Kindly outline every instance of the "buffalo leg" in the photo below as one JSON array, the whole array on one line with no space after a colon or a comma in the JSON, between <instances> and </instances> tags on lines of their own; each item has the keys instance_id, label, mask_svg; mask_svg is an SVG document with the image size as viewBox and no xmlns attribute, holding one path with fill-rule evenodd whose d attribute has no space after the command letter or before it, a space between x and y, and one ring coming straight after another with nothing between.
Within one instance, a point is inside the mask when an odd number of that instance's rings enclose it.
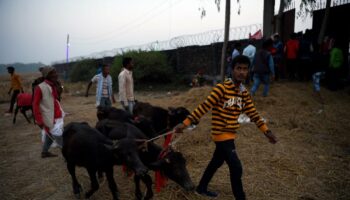
<instances>
[{"instance_id":1,"label":"buffalo leg","mask_svg":"<svg viewBox=\"0 0 350 200\"><path fill-rule=\"evenodd\" d=\"M32 123L31 122L26 114L26 108L22 108L21 111L21 112L27 121L28 123Z\"/></svg>"},{"instance_id":2,"label":"buffalo leg","mask_svg":"<svg viewBox=\"0 0 350 200\"><path fill-rule=\"evenodd\" d=\"M114 200L118 200L119 198L119 196L117 186L114 179L113 174L113 167L109 167L104 171L106 172L106 176L108 181L108 184Z\"/></svg>"},{"instance_id":3,"label":"buffalo leg","mask_svg":"<svg viewBox=\"0 0 350 200\"><path fill-rule=\"evenodd\" d=\"M97 173L98 178L100 185L103 180L103 172L100 170L98 170Z\"/></svg>"},{"instance_id":4,"label":"buffalo leg","mask_svg":"<svg viewBox=\"0 0 350 200\"><path fill-rule=\"evenodd\" d=\"M136 175L134 177L135 191L135 195L137 200L141 200L142 198L142 193L140 187L140 176Z\"/></svg>"},{"instance_id":5,"label":"buffalo leg","mask_svg":"<svg viewBox=\"0 0 350 200\"><path fill-rule=\"evenodd\" d=\"M141 180L143 181L146 186L147 190L146 194L144 198L144 200L148 200L152 198L153 196L152 184L152 180L150 176L151 175L146 174L142 176L141 175Z\"/></svg>"},{"instance_id":6,"label":"buffalo leg","mask_svg":"<svg viewBox=\"0 0 350 200\"><path fill-rule=\"evenodd\" d=\"M72 178L72 182L73 192L76 198L79 199L80 199L81 186L78 182L77 177L76 179L75 169L75 165L68 162L67 164L67 168Z\"/></svg>"},{"instance_id":7,"label":"buffalo leg","mask_svg":"<svg viewBox=\"0 0 350 200\"><path fill-rule=\"evenodd\" d=\"M96 177L97 170L96 170L92 168L87 168L88 173L90 178L91 186L90 190L87 193L86 191L85 197L88 198L92 196L94 192L98 190L99 189L99 185Z\"/></svg>"}]
</instances>

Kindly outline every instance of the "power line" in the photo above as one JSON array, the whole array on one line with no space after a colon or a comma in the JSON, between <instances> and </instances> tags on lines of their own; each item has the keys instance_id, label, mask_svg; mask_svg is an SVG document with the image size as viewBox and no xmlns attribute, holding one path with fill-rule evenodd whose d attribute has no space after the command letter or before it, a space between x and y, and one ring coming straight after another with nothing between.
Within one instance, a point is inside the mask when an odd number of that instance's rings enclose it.
<instances>
[{"instance_id":1,"label":"power line","mask_svg":"<svg viewBox=\"0 0 350 200\"><path fill-rule=\"evenodd\" d=\"M146 12L142 14L130 21L102 35L101 35L85 38L77 36L72 36L72 42L74 38L74 43L79 44L95 44L101 42L103 42L111 39L118 35L118 36L125 31L140 25L140 21L145 23L145 19L149 19L151 15L151 17L155 16L154 12L160 9L161 9L160 12L156 12L156 14L164 11L167 7L163 8L162 7L168 2L164 1L163 1L159 4L158 4L150 9Z\"/></svg>"}]
</instances>

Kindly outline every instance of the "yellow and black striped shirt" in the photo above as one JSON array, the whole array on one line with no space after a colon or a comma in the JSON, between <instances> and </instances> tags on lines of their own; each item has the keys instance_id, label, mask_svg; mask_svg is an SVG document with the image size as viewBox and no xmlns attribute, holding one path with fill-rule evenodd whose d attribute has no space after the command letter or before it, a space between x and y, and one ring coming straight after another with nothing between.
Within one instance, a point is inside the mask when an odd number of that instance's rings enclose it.
<instances>
[{"instance_id":1,"label":"yellow and black striped shirt","mask_svg":"<svg viewBox=\"0 0 350 200\"><path fill-rule=\"evenodd\" d=\"M268 130L268 128L256 110L249 93L243 85L236 85L231 81L225 81L224 84L220 83L215 86L206 100L197 107L183 122L187 126L191 124L197 124L202 116L212 109L212 128L211 132L213 141L223 141L236 138L236 130L241 126L238 122L238 118L241 113L245 113L251 120L253 122L255 122L259 129L264 133Z\"/></svg>"}]
</instances>

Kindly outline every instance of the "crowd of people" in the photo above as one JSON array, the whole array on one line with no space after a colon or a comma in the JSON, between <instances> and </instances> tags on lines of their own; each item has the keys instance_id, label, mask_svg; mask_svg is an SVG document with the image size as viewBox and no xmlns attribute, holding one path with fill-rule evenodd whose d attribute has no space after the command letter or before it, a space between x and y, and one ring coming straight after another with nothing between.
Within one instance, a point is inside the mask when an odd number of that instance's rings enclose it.
<instances>
[{"instance_id":1,"label":"crowd of people","mask_svg":"<svg viewBox=\"0 0 350 200\"><path fill-rule=\"evenodd\" d=\"M263 96L268 96L270 81L286 80L293 81L308 81L312 80L314 95L321 103L324 103L322 96L320 94L320 86L322 78L327 88L334 91L342 87L341 79L347 77L342 77L342 73L344 64L344 53L341 46L342 42L339 38L325 37L323 44L318 44L310 29L306 30L304 34L300 33L292 33L289 38L284 44L278 34L274 34L271 38L263 39L262 46L259 50L253 45L258 43L250 39L244 47L238 42L234 43L232 54L228 59L229 62L238 55L246 55L250 60L248 80L244 83L249 84L253 81L250 92L253 97L261 84L264 84ZM230 64L227 68L226 78L232 78Z\"/></svg>"},{"instance_id":2,"label":"crowd of people","mask_svg":"<svg viewBox=\"0 0 350 200\"><path fill-rule=\"evenodd\" d=\"M44 158L55 157L58 155L49 152L50 147L54 144L60 147L62 146L62 136L64 124L64 118L65 114L60 103L61 98L62 88L56 69L51 66L40 67L39 70L43 76L36 78L32 84L32 101L33 115L36 125L40 127L42 138L42 148L41 157ZM92 83L96 83L96 107L112 107L112 103L116 103L113 92L112 83L112 78L110 74L110 65L103 65L100 72L97 73L91 80L88 85L85 96L87 97ZM132 69L133 71L133 63L132 58L127 57L123 59L123 67L118 77L119 87L119 101L124 108L129 112L132 112L135 102ZM16 74L13 65L6 68L11 77L11 85L8 94L11 95L10 108L4 113L7 115L11 115L19 93L24 92L20 75Z\"/></svg>"}]
</instances>

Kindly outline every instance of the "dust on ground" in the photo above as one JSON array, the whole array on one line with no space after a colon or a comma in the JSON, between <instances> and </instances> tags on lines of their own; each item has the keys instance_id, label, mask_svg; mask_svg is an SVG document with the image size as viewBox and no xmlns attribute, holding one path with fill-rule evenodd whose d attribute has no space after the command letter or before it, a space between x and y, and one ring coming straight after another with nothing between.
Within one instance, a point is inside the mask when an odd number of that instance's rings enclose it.
<instances>
[{"instance_id":1,"label":"dust on ground","mask_svg":"<svg viewBox=\"0 0 350 200\"><path fill-rule=\"evenodd\" d=\"M323 88L321 92L324 97L326 104L321 106L312 96L312 87L310 83L299 83L284 82L272 84L270 97L260 97L259 92L254 101L260 114L266 119L271 130L277 135L279 142L274 145L270 144L254 124L243 124L239 132L239 136L236 142L237 151L243 166L243 184L248 199L296 199L301 200L344 199L350 199L350 97L348 89L337 92L331 92ZM41 145L38 127L27 123L21 113L17 117L17 123L13 126L12 117L0 115L1 128L0 133L0 193L1 199L9 200L20 199L74 199L71 186L71 179L59 149L55 148L52 152L59 154L58 158L40 159ZM181 139L176 145L177 150L182 152L187 160L188 168L193 181L197 184L214 151L214 144L210 139L210 112L203 118L195 130L183 134ZM143 101L166 108L171 107L183 106L191 110L197 106L210 92L211 87L202 87L185 91L141 92L136 94L138 100ZM62 106L68 114L65 119L66 124L72 121L86 121L93 127L96 122L95 98L93 94L87 98L80 95L84 93L83 86L80 92L71 88L71 92L63 95ZM218 199L227 200L233 198L230 187L228 166L224 164L216 173L209 186L209 190L218 191L220 195ZM183 190L172 181L168 181L168 185L159 193L155 193L154 199L165 200L176 199L191 200L208 199ZM134 189L133 180L125 176L120 167L116 165L114 174L121 195L119 199L134 199ZM91 199L112 199L107 183L103 183ZM82 168L77 168L77 176L85 191L89 188L90 184L87 172ZM8 109L8 103L2 103L0 107L1 113Z\"/></svg>"}]
</instances>

